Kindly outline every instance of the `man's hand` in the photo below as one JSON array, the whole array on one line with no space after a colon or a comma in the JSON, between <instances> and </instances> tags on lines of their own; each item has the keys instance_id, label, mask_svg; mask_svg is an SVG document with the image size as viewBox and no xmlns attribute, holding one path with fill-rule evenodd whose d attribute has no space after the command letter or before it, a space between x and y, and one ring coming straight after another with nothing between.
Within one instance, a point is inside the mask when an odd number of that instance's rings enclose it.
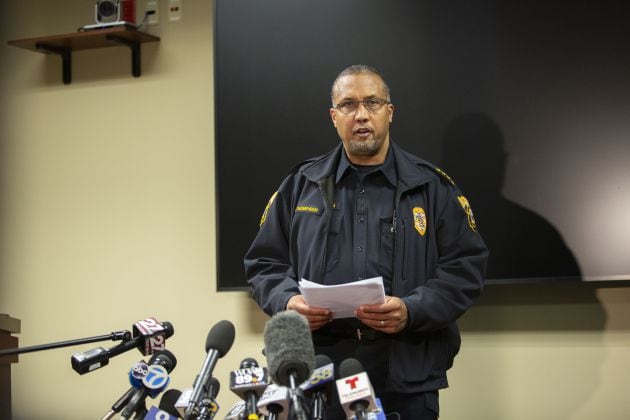
<instances>
[{"instance_id":1,"label":"man's hand","mask_svg":"<svg viewBox=\"0 0 630 420\"><path fill-rule=\"evenodd\" d=\"M357 309L356 314L359 320L364 324L374 329L385 333L392 334L402 331L407 324L408 316L407 308L404 302L399 297L386 296L385 304L369 305L362 305Z\"/></svg>"},{"instance_id":2,"label":"man's hand","mask_svg":"<svg viewBox=\"0 0 630 420\"><path fill-rule=\"evenodd\" d=\"M306 303L302 295L294 295L289 300L286 307L287 310L294 310L306 318L312 331L320 328L332 320L332 314L327 308L311 307Z\"/></svg>"}]
</instances>

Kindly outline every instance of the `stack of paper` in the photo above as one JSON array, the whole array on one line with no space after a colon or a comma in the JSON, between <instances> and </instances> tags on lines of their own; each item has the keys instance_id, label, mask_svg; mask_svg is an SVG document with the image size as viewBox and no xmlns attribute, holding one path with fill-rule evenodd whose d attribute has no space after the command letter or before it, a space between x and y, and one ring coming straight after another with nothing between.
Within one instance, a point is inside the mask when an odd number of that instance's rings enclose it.
<instances>
[{"instance_id":1,"label":"stack of paper","mask_svg":"<svg viewBox=\"0 0 630 420\"><path fill-rule=\"evenodd\" d=\"M355 317L354 312L358 307L364 304L383 304L385 301L385 296L382 276L339 285L322 285L303 279L299 281L299 289L305 300L309 306L325 308L329 309L332 313L334 318L342 318Z\"/></svg>"}]
</instances>

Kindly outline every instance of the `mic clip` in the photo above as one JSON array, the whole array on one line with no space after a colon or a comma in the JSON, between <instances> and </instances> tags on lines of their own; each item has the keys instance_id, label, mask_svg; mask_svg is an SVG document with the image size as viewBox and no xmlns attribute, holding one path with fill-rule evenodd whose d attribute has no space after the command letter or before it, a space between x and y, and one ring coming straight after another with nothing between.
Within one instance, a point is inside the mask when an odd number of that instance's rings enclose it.
<instances>
[{"instance_id":1,"label":"mic clip","mask_svg":"<svg viewBox=\"0 0 630 420\"><path fill-rule=\"evenodd\" d=\"M131 339L132 337L132 333L128 330L122 330L120 331L113 332L112 331L111 336L112 341L119 341L119 340L123 341L127 341Z\"/></svg>"}]
</instances>

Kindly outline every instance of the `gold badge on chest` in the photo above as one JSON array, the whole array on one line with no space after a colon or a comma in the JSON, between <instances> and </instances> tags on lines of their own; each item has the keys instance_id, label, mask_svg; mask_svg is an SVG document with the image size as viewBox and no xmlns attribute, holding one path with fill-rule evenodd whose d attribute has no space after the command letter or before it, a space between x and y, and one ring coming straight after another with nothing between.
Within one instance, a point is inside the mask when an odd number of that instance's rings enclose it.
<instances>
[{"instance_id":1,"label":"gold badge on chest","mask_svg":"<svg viewBox=\"0 0 630 420\"><path fill-rule=\"evenodd\" d=\"M423 208L419 207L414 207L412 210L413 214L414 226L415 228L421 236L425 235L427 227L427 219L426 214Z\"/></svg>"}]
</instances>

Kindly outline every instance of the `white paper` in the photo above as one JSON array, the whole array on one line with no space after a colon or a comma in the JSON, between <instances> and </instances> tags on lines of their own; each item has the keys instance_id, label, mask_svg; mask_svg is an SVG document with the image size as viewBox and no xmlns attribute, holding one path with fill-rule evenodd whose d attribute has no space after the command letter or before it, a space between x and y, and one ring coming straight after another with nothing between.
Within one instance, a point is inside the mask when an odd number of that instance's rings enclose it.
<instances>
[{"instance_id":1,"label":"white paper","mask_svg":"<svg viewBox=\"0 0 630 420\"><path fill-rule=\"evenodd\" d=\"M332 313L332 318L342 318L355 317L354 312L358 307L364 304L383 304L385 301L385 296L382 276L344 284L336 285L323 285L302 279L298 283L300 291L309 306L320 307L329 309Z\"/></svg>"}]
</instances>

